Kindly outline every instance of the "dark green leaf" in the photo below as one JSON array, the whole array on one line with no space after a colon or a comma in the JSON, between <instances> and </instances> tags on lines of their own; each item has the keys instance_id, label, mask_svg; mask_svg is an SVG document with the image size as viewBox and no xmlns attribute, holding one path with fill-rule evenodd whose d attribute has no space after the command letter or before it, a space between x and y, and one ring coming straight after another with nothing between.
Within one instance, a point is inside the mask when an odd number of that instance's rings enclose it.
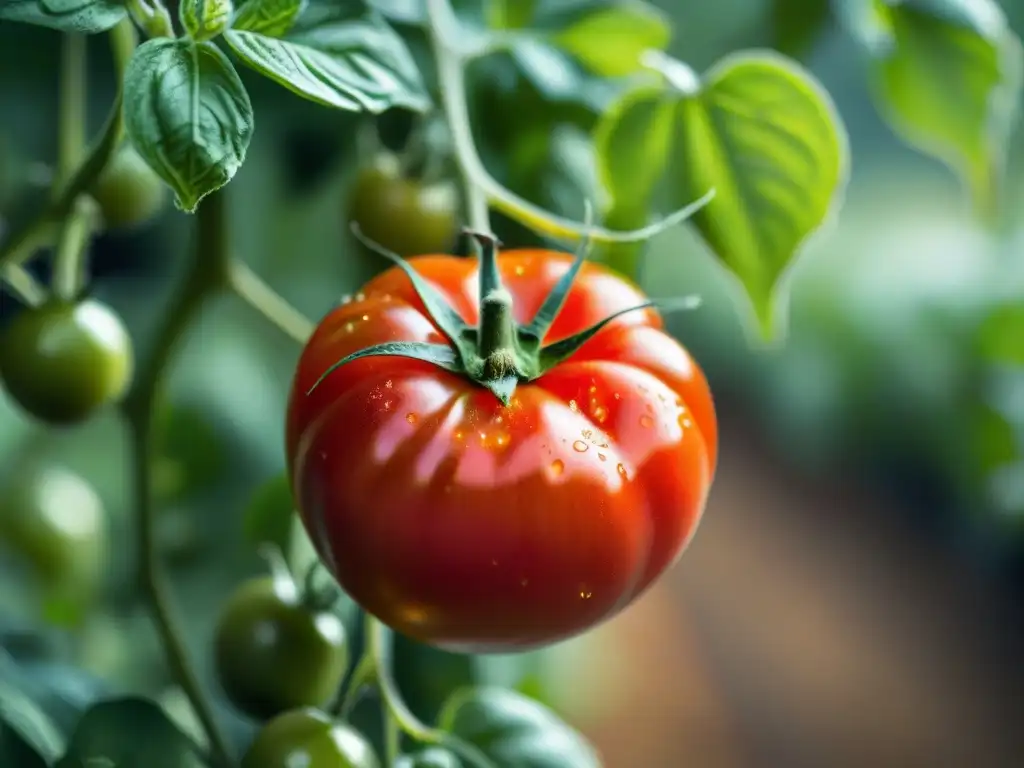
<instances>
[{"instance_id":1,"label":"dark green leaf","mask_svg":"<svg viewBox=\"0 0 1024 768\"><path fill-rule=\"evenodd\" d=\"M28 759L31 754L39 758L39 765L50 765L64 750L64 740L54 723L30 697L8 677L4 676L0 681L0 756L10 760L12 753ZM12 765L21 765L11 762L3 762L3 766Z\"/></svg>"},{"instance_id":2,"label":"dark green leaf","mask_svg":"<svg viewBox=\"0 0 1024 768\"><path fill-rule=\"evenodd\" d=\"M475 659L472 655L450 653L399 635L394 634L393 666L396 682L412 712L422 721L431 722L435 720L452 691L479 684L481 680L476 673Z\"/></svg>"},{"instance_id":3,"label":"dark green leaf","mask_svg":"<svg viewBox=\"0 0 1024 768\"><path fill-rule=\"evenodd\" d=\"M203 763L193 742L177 728L158 705L149 700L128 697L97 703L83 715L72 735L66 753L54 768L79 768L90 765L90 761L107 760L115 768L203 768Z\"/></svg>"},{"instance_id":4,"label":"dark green leaf","mask_svg":"<svg viewBox=\"0 0 1024 768\"><path fill-rule=\"evenodd\" d=\"M461 362L456 352L449 346L441 344L433 344L418 342L386 342L357 351L347 356L329 367L320 377L309 390L311 394L329 375L342 366L361 358L377 356L398 356L416 359L431 363L443 369L454 372L458 372L462 370Z\"/></svg>"},{"instance_id":5,"label":"dark green leaf","mask_svg":"<svg viewBox=\"0 0 1024 768\"><path fill-rule=\"evenodd\" d=\"M771 0L769 11L770 17L772 47L782 53L793 56L800 55L822 31L830 16L830 0Z\"/></svg>"},{"instance_id":6,"label":"dark green leaf","mask_svg":"<svg viewBox=\"0 0 1024 768\"><path fill-rule=\"evenodd\" d=\"M124 18L126 13L123 3L116 0L0 0L0 20L25 23L62 31L90 34L101 32L112 28Z\"/></svg>"},{"instance_id":7,"label":"dark green leaf","mask_svg":"<svg viewBox=\"0 0 1024 768\"><path fill-rule=\"evenodd\" d=\"M124 85L125 128L137 150L158 175L174 189L178 207L187 212L194 212L202 198L229 183L243 162L253 131L253 111L247 92L229 60L211 43L196 43L186 40L153 39L142 44L135 52L127 68Z\"/></svg>"},{"instance_id":8,"label":"dark green leaf","mask_svg":"<svg viewBox=\"0 0 1024 768\"><path fill-rule=\"evenodd\" d=\"M231 0L181 0L179 7L179 19L184 29L193 40L200 41L211 39L221 34L231 23L234 8Z\"/></svg>"},{"instance_id":9,"label":"dark green leaf","mask_svg":"<svg viewBox=\"0 0 1024 768\"><path fill-rule=\"evenodd\" d=\"M247 0L237 13L232 25L232 29L249 31L272 37L281 37L289 31L306 6L306 0Z\"/></svg>"},{"instance_id":10,"label":"dark green leaf","mask_svg":"<svg viewBox=\"0 0 1024 768\"><path fill-rule=\"evenodd\" d=\"M994 0L874 0L871 9L845 15L872 56L872 77L877 107L893 128L906 142L946 163L962 176L980 213L987 219L996 215L1009 134L1018 109L1022 79L1022 60L1019 40L1008 27L1004 15Z\"/></svg>"},{"instance_id":11,"label":"dark green leaf","mask_svg":"<svg viewBox=\"0 0 1024 768\"><path fill-rule=\"evenodd\" d=\"M713 189L716 196L690 219L715 254L741 281L753 306L762 336L770 337L776 333L778 289L781 279L807 238L825 222L842 194L847 175L847 139L830 98L808 72L775 53L731 55L715 66L701 82L691 70L671 60L662 63L671 89L647 88L634 92L604 118L596 137L601 175L612 199L611 211L640 211L658 187L664 187L670 206L685 205Z\"/></svg>"},{"instance_id":12,"label":"dark green leaf","mask_svg":"<svg viewBox=\"0 0 1024 768\"><path fill-rule=\"evenodd\" d=\"M983 323L979 331L979 351L983 357L995 362L1024 366L1024 302L1002 305L990 313Z\"/></svg>"},{"instance_id":13,"label":"dark green leaf","mask_svg":"<svg viewBox=\"0 0 1024 768\"><path fill-rule=\"evenodd\" d=\"M464 768L464 763L453 753L445 749L434 747L412 754L403 756L394 764L394 768Z\"/></svg>"},{"instance_id":14,"label":"dark green leaf","mask_svg":"<svg viewBox=\"0 0 1024 768\"><path fill-rule=\"evenodd\" d=\"M415 63L401 38L376 14L367 14L359 17L334 19L317 26L303 26L282 39L242 30L232 30L224 35L234 52L249 66L304 98L327 106L350 111L365 111L377 114L395 106L420 111L429 109L430 103Z\"/></svg>"},{"instance_id":15,"label":"dark green leaf","mask_svg":"<svg viewBox=\"0 0 1024 768\"><path fill-rule=\"evenodd\" d=\"M645 3L624 3L599 8L579 19L569 27L557 33L553 39L555 43L572 54L593 72L608 77L629 75L641 68L641 55L648 50L663 50L671 39L671 29L668 20L661 11Z\"/></svg>"},{"instance_id":16,"label":"dark green leaf","mask_svg":"<svg viewBox=\"0 0 1024 768\"><path fill-rule=\"evenodd\" d=\"M600 759L587 741L549 710L530 698L503 688L477 688L458 691L446 704L438 721L439 727L455 735L476 747L500 768L600 768Z\"/></svg>"},{"instance_id":17,"label":"dark green leaf","mask_svg":"<svg viewBox=\"0 0 1024 768\"><path fill-rule=\"evenodd\" d=\"M243 524L245 540L254 547L264 544L271 544L279 548L282 553L289 553L295 513L295 506L290 484L286 475L281 474L265 482L256 489L245 512Z\"/></svg>"}]
</instances>

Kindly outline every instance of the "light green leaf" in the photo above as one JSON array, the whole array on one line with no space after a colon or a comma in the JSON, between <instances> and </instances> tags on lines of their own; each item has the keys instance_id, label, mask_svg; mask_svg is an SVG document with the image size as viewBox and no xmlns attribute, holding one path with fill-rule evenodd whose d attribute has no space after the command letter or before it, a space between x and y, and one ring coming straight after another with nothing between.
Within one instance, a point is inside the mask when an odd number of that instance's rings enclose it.
<instances>
[{"instance_id":1,"label":"light green leaf","mask_svg":"<svg viewBox=\"0 0 1024 768\"><path fill-rule=\"evenodd\" d=\"M232 25L233 29L254 32L271 37L281 37L287 33L306 6L306 0L248 0L241 7Z\"/></svg>"},{"instance_id":2,"label":"light green leaf","mask_svg":"<svg viewBox=\"0 0 1024 768\"><path fill-rule=\"evenodd\" d=\"M0 0L0 20L24 23L62 31L89 34L105 31L116 25L125 17L126 13L123 3L116 0Z\"/></svg>"},{"instance_id":3,"label":"light green leaf","mask_svg":"<svg viewBox=\"0 0 1024 768\"><path fill-rule=\"evenodd\" d=\"M10 754L25 755L22 759L30 760L34 757L38 758L40 766L50 765L60 754L64 747L64 741L56 727L50 719L30 697L8 680L0 680L0 757ZM24 768L32 768L30 761Z\"/></svg>"},{"instance_id":4,"label":"light green leaf","mask_svg":"<svg viewBox=\"0 0 1024 768\"><path fill-rule=\"evenodd\" d=\"M1022 80L1021 43L1008 27L1005 17L994 0L873 0L872 10L874 23L857 28L871 55L874 96L879 109L894 131L910 144L947 164L963 177L979 214L990 221L997 215L1009 134L1017 114Z\"/></svg>"},{"instance_id":5,"label":"light green leaf","mask_svg":"<svg viewBox=\"0 0 1024 768\"><path fill-rule=\"evenodd\" d=\"M716 197L689 220L714 253L741 282L752 305L763 339L779 334L777 311L781 280L807 238L825 222L838 201L847 177L847 141L845 131L828 95L805 69L773 52L753 52L725 57L700 80L686 65L666 59L662 64L672 88L645 88L628 95L598 126L596 140L602 179L612 199L607 220L634 221L659 189L670 206L686 205L713 189Z\"/></svg>"},{"instance_id":6,"label":"light green leaf","mask_svg":"<svg viewBox=\"0 0 1024 768\"><path fill-rule=\"evenodd\" d=\"M118 698L97 703L82 716L70 738L66 753L56 764L54 768L78 768L82 766L101 765L106 761L117 768L139 767L154 768L203 768L204 764L193 742L174 725L163 710L154 702L139 698Z\"/></svg>"},{"instance_id":7,"label":"light green leaf","mask_svg":"<svg viewBox=\"0 0 1024 768\"><path fill-rule=\"evenodd\" d=\"M553 42L572 54L585 66L599 75L612 77L628 75L640 69L642 54L648 50L663 50L671 39L671 27L665 15L657 9L645 3L625 3L599 9L583 17L553 37Z\"/></svg>"},{"instance_id":8,"label":"light green leaf","mask_svg":"<svg viewBox=\"0 0 1024 768\"><path fill-rule=\"evenodd\" d=\"M242 164L254 129L252 107L247 92L229 60L213 44L160 38L147 41L136 50L127 68L124 84L125 128L135 148L160 177L174 189L178 208L193 213L202 198L227 184Z\"/></svg>"},{"instance_id":9,"label":"light green leaf","mask_svg":"<svg viewBox=\"0 0 1024 768\"><path fill-rule=\"evenodd\" d=\"M494 687L462 689L449 699L438 718L439 727L476 747L499 768L599 768L601 760L588 742L547 708L530 698L506 689Z\"/></svg>"},{"instance_id":10,"label":"light green leaf","mask_svg":"<svg viewBox=\"0 0 1024 768\"><path fill-rule=\"evenodd\" d=\"M401 38L376 15L369 14L360 17L337 20L278 39L243 30L232 30L224 35L233 51L249 66L301 96L324 105L348 111L364 111L377 114L393 107L422 111L428 108L430 103L415 63Z\"/></svg>"},{"instance_id":11,"label":"light green leaf","mask_svg":"<svg viewBox=\"0 0 1024 768\"><path fill-rule=\"evenodd\" d=\"M179 7L179 18L183 27L193 40L202 41L216 37L231 25L234 8L232 0L181 0Z\"/></svg>"}]
</instances>

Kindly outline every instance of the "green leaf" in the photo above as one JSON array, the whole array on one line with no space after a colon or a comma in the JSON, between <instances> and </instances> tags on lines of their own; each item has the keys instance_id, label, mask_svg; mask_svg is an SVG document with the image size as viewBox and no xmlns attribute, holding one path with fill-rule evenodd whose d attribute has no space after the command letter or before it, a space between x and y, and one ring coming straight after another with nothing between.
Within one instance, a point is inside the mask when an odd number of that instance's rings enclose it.
<instances>
[{"instance_id":1,"label":"green leaf","mask_svg":"<svg viewBox=\"0 0 1024 768\"><path fill-rule=\"evenodd\" d=\"M31 24L61 31L91 34L108 30L120 22L126 15L125 6L118 0L0 0L0 20Z\"/></svg>"},{"instance_id":2,"label":"green leaf","mask_svg":"<svg viewBox=\"0 0 1024 768\"><path fill-rule=\"evenodd\" d=\"M979 351L982 357L990 361L1024 367L1024 302L1001 305L988 315L979 330Z\"/></svg>"},{"instance_id":3,"label":"green leaf","mask_svg":"<svg viewBox=\"0 0 1024 768\"><path fill-rule=\"evenodd\" d=\"M538 0L492 0L487 5L487 25L493 29L517 29L527 26L533 17Z\"/></svg>"},{"instance_id":4,"label":"green leaf","mask_svg":"<svg viewBox=\"0 0 1024 768\"><path fill-rule=\"evenodd\" d=\"M106 759L115 768L203 768L203 763L193 742L173 724L164 711L154 702L140 698L126 697L101 702L90 708L77 724L64 755L53 768L81 768Z\"/></svg>"},{"instance_id":5,"label":"green leaf","mask_svg":"<svg viewBox=\"0 0 1024 768\"><path fill-rule=\"evenodd\" d=\"M282 473L260 485L252 496L244 515L243 526L245 540L255 548L263 544L271 544L277 546L283 554L290 551L291 538L295 516L295 505L289 481L286 475Z\"/></svg>"},{"instance_id":6,"label":"green leaf","mask_svg":"<svg viewBox=\"0 0 1024 768\"><path fill-rule=\"evenodd\" d=\"M128 65L124 82L125 128L138 153L175 192L177 206L187 212L194 212L202 198L229 183L243 162L254 128L252 107L246 90L229 60L211 43L196 43L186 40L153 39L142 44L135 52Z\"/></svg>"},{"instance_id":7,"label":"green leaf","mask_svg":"<svg viewBox=\"0 0 1024 768\"><path fill-rule=\"evenodd\" d=\"M646 206L657 190L667 197L669 206L688 203L713 188L716 197L689 219L719 260L740 280L750 301L762 336L769 339L778 333L776 314L782 277L809 236L824 223L840 198L847 176L847 138L827 92L803 68L773 52L734 54L717 63L701 81L686 65L669 60L661 62L672 88L645 88L628 95L598 126L596 138L601 176L612 199L610 210L627 219Z\"/></svg>"},{"instance_id":8,"label":"green leaf","mask_svg":"<svg viewBox=\"0 0 1024 768\"><path fill-rule=\"evenodd\" d=\"M1017 115L1022 79L1022 60L1020 42L1007 25L1005 17L994 0L873 0L871 11L862 11L861 23L853 26L872 57L873 94L880 112L897 134L916 148L944 162L963 177L979 215L989 221L997 215L1010 130Z\"/></svg>"},{"instance_id":9,"label":"green leaf","mask_svg":"<svg viewBox=\"0 0 1024 768\"><path fill-rule=\"evenodd\" d=\"M661 11L645 3L624 3L600 9L585 16L554 36L553 42L571 53L593 72L608 77L629 75L641 68L641 55L648 50L663 50L671 39L671 29L668 20Z\"/></svg>"},{"instance_id":10,"label":"green leaf","mask_svg":"<svg viewBox=\"0 0 1024 768\"><path fill-rule=\"evenodd\" d=\"M247 0L239 10L232 25L232 29L254 32L271 37L281 37L289 31L306 6L306 0Z\"/></svg>"},{"instance_id":11,"label":"green leaf","mask_svg":"<svg viewBox=\"0 0 1024 768\"><path fill-rule=\"evenodd\" d=\"M830 0L771 0L769 11L769 19L771 26L772 48L787 55L795 56L803 52L823 30L830 16Z\"/></svg>"},{"instance_id":12,"label":"green leaf","mask_svg":"<svg viewBox=\"0 0 1024 768\"><path fill-rule=\"evenodd\" d=\"M430 107L430 103L414 60L400 37L377 14L367 14L353 18L332 18L322 25L298 30L281 39L254 32L234 29L224 34L228 44L244 63L302 97L323 105L349 111L364 111L376 114L396 106L422 112Z\"/></svg>"},{"instance_id":13,"label":"green leaf","mask_svg":"<svg viewBox=\"0 0 1024 768\"><path fill-rule=\"evenodd\" d=\"M232 0L181 0L179 7L179 18L183 27L193 40L202 41L216 37L231 25L234 8Z\"/></svg>"},{"instance_id":14,"label":"green leaf","mask_svg":"<svg viewBox=\"0 0 1024 768\"><path fill-rule=\"evenodd\" d=\"M507 689L485 687L466 689L458 692L449 699L438 720L440 728L455 735L476 747L500 768L600 768L600 759L585 739L538 702Z\"/></svg>"},{"instance_id":15,"label":"green leaf","mask_svg":"<svg viewBox=\"0 0 1024 768\"><path fill-rule=\"evenodd\" d=\"M32 756L38 759L38 766L48 766L60 755L64 748L63 738L51 720L26 693L5 676L0 682L0 756L2 765L32 768ZM28 763L14 762L14 755Z\"/></svg>"},{"instance_id":16,"label":"green leaf","mask_svg":"<svg viewBox=\"0 0 1024 768\"><path fill-rule=\"evenodd\" d=\"M472 655L452 653L413 640L396 633L394 637L393 664L396 683L405 696L406 704L419 720L426 722L433 722L453 691L482 683L476 672L476 659Z\"/></svg>"}]
</instances>

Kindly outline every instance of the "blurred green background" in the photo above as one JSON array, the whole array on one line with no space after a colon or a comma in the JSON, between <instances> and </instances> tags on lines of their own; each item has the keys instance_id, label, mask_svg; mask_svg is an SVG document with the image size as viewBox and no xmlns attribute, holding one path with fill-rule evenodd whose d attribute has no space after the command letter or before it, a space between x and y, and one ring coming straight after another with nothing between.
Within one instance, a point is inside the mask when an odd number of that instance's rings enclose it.
<instances>
[{"instance_id":1,"label":"blurred green background","mask_svg":"<svg viewBox=\"0 0 1024 768\"><path fill-rule=\"evenodd\" d=\"M749 344L733 283L683 227L657 237L644 258L642 282L654 296L700 293L704 306L669 323L708 371L723 422L722 465L701 532L671 577L636 607L598 632L539 658L467 662L409 646L402 652L410 697L427 713L454 680L473 674L537 691L598 742L612 768L707 766L1019 766L1024 710L1024 628L1024 215L994 234L975 224L958 181L947 169L901 144L880 120L869 97L862 54L829 17L794 52L828 87L851 134L852 178L840 216L808 248L793 276L788 338L771 349ZM252 493L283 470L283 405L298 349L233 299L223 299L190 331L173 370L163 443L161 525L180 605L186 606L190 645L209 680L209 637L218 607L235 582L263 566L239 531ZM357 252L346 237L345 200L358 163L356 134L369 120L324 110L244 71L258 124L247 161L228 189L238 251L253 268L310 317L318 318L380 266ZM183 713L145 613L132 589L123 434L113 416L69 432L39 432L0 398L0 471L9 479L29 456L57 461L93 482L110 516L109 606L71 630L58 630L45 654L18 633L38 622L40 595L12 557L0 562L0 623L18 654L75 663L116 686L163 694ZM593 181L586 136L609 95L595 84L559 83L555 69L543 98L518 62L486 60L470 78L476 133L488 167L508 186L565 214L579 216ZM6 174L54 151L58 35L37 29L0 23L0 137ZM192 220L171 210L155 225L135 234L103 237L93 249L94 292L120 310L138 345L146 344L154 302L164 300L189 241ZM701 70L730 50L776 42L766 3L740 0L709 3L660 1L677 29L671 52ZM113 96L113 74L105 39L90 40L90 120L97 129ZM1020 208L1021 133L1011 146L1010 211ZM498 228L511 245L529 242L529 234L502 220ZM1024 31L1024 3L1003 4L1017 33ZM825 2L791 3L793 18L819 13ZM13 299L0 294L0 323L18 311ZM21 208L8 199L0 216L16 221Z\"/></svg>"}]
</instances>

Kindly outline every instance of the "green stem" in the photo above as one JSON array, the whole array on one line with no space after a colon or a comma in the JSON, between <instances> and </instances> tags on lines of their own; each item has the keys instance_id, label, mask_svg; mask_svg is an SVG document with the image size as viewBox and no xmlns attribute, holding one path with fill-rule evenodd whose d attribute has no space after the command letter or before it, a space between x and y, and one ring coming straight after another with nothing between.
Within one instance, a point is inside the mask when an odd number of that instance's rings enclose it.
<instances>
[{"instance_id":1,"label":"green stem","mask_svg":"<svg viewBox=\"0 0 1024 768\"><path fill-rule=\"evenodd\" d=\"M152 421L161 383L178 341L206 300L223 290L229 249L224 195L221 191L208 197L197 212L197 230L186 274L164 311L153 343L146 356L141 359L134 385L121 407L131 438L131 458L134 481L134 506L138 529L139 580L148 599L170 668L189 699L206 734L213 754L220 765L233 766L228 743L218 725L211 703L201 685L189 658L179 623L173 608L169 586L159 560L154 531L155 515L152 490Z\"/></svg>"},{"instance_id":2,"label":"green stem","mask_svg":"<svg viewBox=\"0 0 1024 768\"><path fill-rule=\"evenodd\" d=\"M87 76L87 37L79 33L64 33L62 41L59 93L58 130L58 160L54 190L60 189L70 179L84 151L85 143L87 112L86 104Z\"/></svg>"},{"instance_id":3,"label":"green stem","mask_svg":"<svg viewBox=\"0 0 1024 768\"><path fill-rule=\"evenodd\" d=\"M471 129L469 111L466 101L463 63L457 54L447 43L446 30L451 26L453 14L447 0L428 0L429 24L430 39L437 68L444 111L452 136L463 184L464 198L468 211L468 221L471 228L484 232L490 232L490 225L487 198L477 181L480 172L486 173L476 151Z\"/></svg>"},{"instance_id":4,"label":"green stem","mask_svg":"<svg viewBox=\"0 0 1024 768\"><path fill-rule=\"evenodd\" d=\"M478 768L496 768L491 760L473 746L450 734L430 727L422 723L406 705L391 672L391 649L388 630L378 619L366 614L366 656L370 658L375 669L378 688L389 717L399 729L415 741L424 744L441 746L459 755L471 766Z\"/></svg>"},{"instance_id":5,"label":"green stem","mask_svg":"<svg viewBox=\"0 0 1024 768\"><path fill-rule=\"evenodd\" d=\"M126 18L110 30L110 44L119 84L123 79L126 69L137 44L138 38L135 26L130 19Z\"/></svg>"},{"instance_id":6,"label":"green stem","mask_svg":"<svg viewBox=\"0 0 1024 768\"><path fill-rule=\"evenodd\" d=\"M59 235L53 265L52 287L55 294L61 299L68 302L75 301L83 285L86 250L91 231L88 202L86 198L79 198L78 202L64 222Z\"/></svg>"},{"instance_id":7,"label":"green stem","mask_svg":"<svg viewBox=\"0 0 1024 768\"><path fill-rule=\"evenodd\" d=\"M504 287L499 287L484 296L481 302L481 317L479 327L479 353L486 365L498 356L509 357L513 355L515 347L515 323L513 315L513 302L510 294ZM496 374L495 378L508 374L507 370L502 374ZM493 377L488 373L488 379Z\"/></svg>"},{"instance_id":8,"label":"green stem","mask_svg":"<svg viewBox=\"0 0 1024 768\"><path fill-rule=\"evenodd\" d=\"M301 344L306 344L314 329L313 323L275 291L244 263L235 259L228 263L227 274L228 285L235 294L277 327L285 334Z\"/></svg>"},{"instance_id":9,"label":"green stem","mask_svg":"<svg viewBox=\"0 0 1024 768\"><path fill-rule=\"evenodd\" d=\"M42 304L47 298L47 293L44 287L27 271L19 264L8 264L0 268L0 279L19 300L29 307L36 307Z\"/></svg>"}]
</instances>

